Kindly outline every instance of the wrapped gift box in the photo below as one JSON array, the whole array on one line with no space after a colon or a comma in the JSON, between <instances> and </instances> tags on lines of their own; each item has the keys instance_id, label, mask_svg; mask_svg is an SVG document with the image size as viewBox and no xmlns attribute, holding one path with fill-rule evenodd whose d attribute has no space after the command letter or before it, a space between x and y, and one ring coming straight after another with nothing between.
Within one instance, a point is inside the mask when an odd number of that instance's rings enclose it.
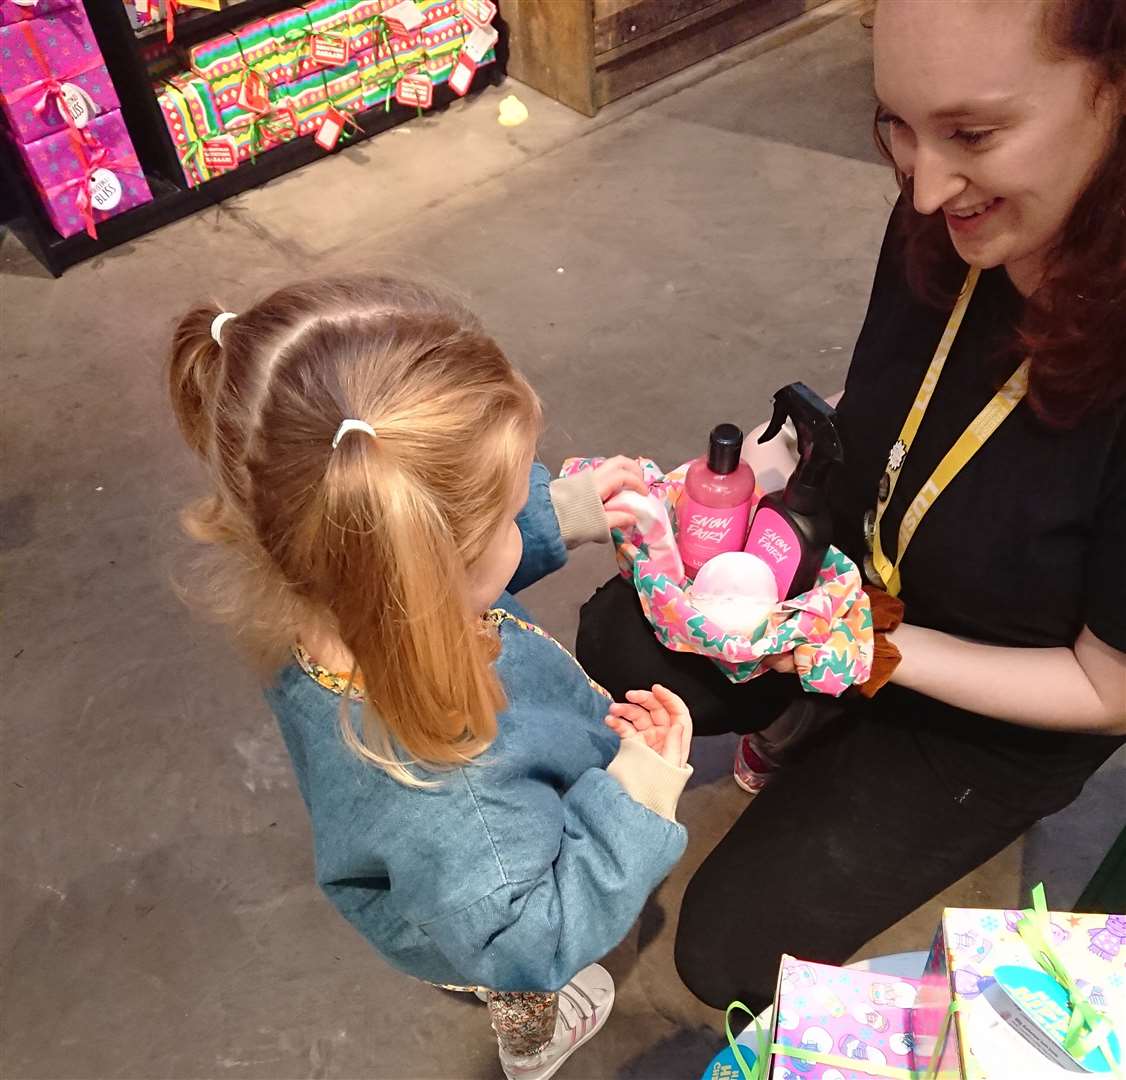
<instances>
[{"instance_id":1,"label":"wrapped gift box","mask_svg":"<svg viewBox=\"0 0 1126 1080\"><path fill-rule=\"evenodd\" d=\"M80 134L68 128L30 144L15 144L42 199L52 224L62 236L67 237L150 200L152 196L134 151L119 110L96 117ZM100 170L113 174L108 185ZM83 202L90 200L89 214L83 213Z\"/></svg>"},{"instance_id":2,"label":"wrapped gift box","mask_svg":"<svg viewBox=\"0 0 1126 1080\"><path fill-rule=\"evenodd\" d=\"M780 971L769 1043L770 1065L762 1074L772 1080L838 1080L845 1075L851 1080L881 1080L901 1069L905 1079L915 1067L914 1004L921 984L915 980L897 979L880 974L806 962L783 955ZM865 1065L875 1066L877 1072L866 1071Z\"/></svg>"},{"instance_id":3,"label":"wrapped gift box","mask_svg":"<svg viewBox=\"0 0 1126 1080\"><path fill-rule=\"evenodd\" d=\"M185 73L157 88L157 100L179 158L185 179L191 187L212 178L216 171L207 164L209 142L221 134L221 126L218 112L208 84L197 76Z\"/></svg>"},{"instance_id":4,"label":"wrapped gift box","mask_svg":"<svg viewBox=\"0 0 1126 1080\"><path fill-rule=\"evenodd\" d=\"M287 87L289 103L297 119L298 135L309 135L315 133L320 119L328 108L326 81L319 73L314 73L292 83Z\"/></svg>"},{"instance_id":5,"label":"wrapped gift box","mask_svg":"<svg viewBox=\"0 0 1126 1080\"><path fill-rule=\"evenodd\" d=\"M78 123L82 125L88 117L120 108L120 104L84 12L79 8L40 17L16 21L0 27L0 99L15 137L22 143L34 142L68 126L61 110L66 107L61 98L63 85L78 88L85 100Z\"/></svg>"},{"instance_id":6,"label":"wrapped gift box","mask_svg":"<svg viewBox=\"0 0 1126 1080\"><path fill-rule=\"evenodd\" d=\"M349 11L346 32L350 39L353 53L358 54L374 47L377 41L391 36L381 17L381 13L384 7L389 6L392 0L363 0L354 4Z\"/></svg>"},{"instance_id":7,"label":"wrapped gift box","mask_svg":"<svg viewBox=\"0 0 1126 1080\"><path fill-rule=\"evenodd\" d=\"M293 7L271 16L269 20L276 45L276 61L281 81L285 83L295 82L310 71L314 65L309 55L308 40L313 30L308 14L304 8Z\"/></svg>"},{"instance_id":8,"label":"wrapped gift box","mask_svg":"<svg viewBox=\"0 0 1126 1080\"><path fill-rule=\"evenodd\" d=\"M920 1046L933 1076L945 1080L1060 1080L1085 1071L1109 1073L1105 1052L1069 1054L1062 1045L1075 1005L1059 982L1034 957L1044 951L1035 943L1038 931L1075 985L1079 1009L1093 1008L1118 1032L1109 1036L1111 1055L1121 1057L1121 1047L1126 1041L1126 916L947 908L928 961L917 1015Z\"/></svg>"},{"instance_id":9,"label":"wrapped gift box","mask_svg":"<svg viewBox=\"0 0 1126 1080\"><path fill-rule=\"evenodd\" d=\"M188 50L189 62L193 71L214 87L217 82L229 77L233 74L241 74L243 64L237 39L230 33L223 33L192 46Z\"/></svg>"},{"instance_id":10,"label":"wrapped gift box","mask_svg":"<svg viewBox=\"0 0 1126 1080\"><path fill-rule=\"evenodd\" d=\"M17 3L13 0L0 0L0 26L60 12L81 8L80 0L34 0L30 5Z\"/></svg>"},{"instance_id":11,"label":"wrapped gift box","mask_svg":"<svg viewBox=\"0 0 1126 1080\"><path fill-rule=\"evenodd\" d=\"M290 107L287 96L285 104L264 115L253 115L227 128L225 135L233 140L239 163L244 164L261 154L298 137L298 121L294 110Z\"/></svg>"}]
</instances>

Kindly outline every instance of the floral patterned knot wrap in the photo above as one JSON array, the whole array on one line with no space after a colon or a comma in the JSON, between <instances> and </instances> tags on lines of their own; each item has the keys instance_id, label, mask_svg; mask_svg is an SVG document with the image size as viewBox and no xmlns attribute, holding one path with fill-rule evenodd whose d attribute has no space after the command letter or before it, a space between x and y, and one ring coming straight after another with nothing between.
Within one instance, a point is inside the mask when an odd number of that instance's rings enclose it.
<instances>
[{"instance_id":1,"label":"floral patterned knot wrap","mask_svg":"<svg viewBox=\"0 0 1126 1080\"><path fill-rule=\"evenodd\" d=\"M791 652L804 690L835 697L870 678L874 641L871 609L857 565L834 546L829 548L815 586L810 591L775 605L752 637L727 631L693 606L685 577L675 581L660 567L670 564L655 553L668 538L653 534L662 526L645 523L642 529L611 530L621 574L633 583L645 615L662 644L673 651L696 653L710 658L732 682L743 683L768 670L761 662L767 656ZM665 475L652 460L640 460L650 495L663 500L670 521L674 522L688 463ZM600 465L602 458L572 458L565 461L560 475L567 476Z\"/></svg>"}]
</instances>

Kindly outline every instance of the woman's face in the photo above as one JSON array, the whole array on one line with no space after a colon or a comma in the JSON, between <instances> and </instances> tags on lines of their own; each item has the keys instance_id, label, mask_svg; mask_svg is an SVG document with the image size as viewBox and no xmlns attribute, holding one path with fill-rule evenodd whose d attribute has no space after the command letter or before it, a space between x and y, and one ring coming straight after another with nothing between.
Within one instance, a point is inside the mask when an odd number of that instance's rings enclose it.
<instances>
[{"instance_id":1,"label":"woman's face","mask_svg":"<svg viewBox=\"0 0 1126 1080\"><path fill-rule=\"evenodd\" d=\"M1109 87L1098 88L1093 65L1082 59L1052 56L1042 34L1042 0L878 0L874 39L876 92L890 126L888 142L899 169L913 178L914 207L922 214L943 213L954 247L966 263L983 268L1005 265L1018 288L1027 293L1034 289L1044 268L1043 258L1110 145L1118 116L1117 97Z\"/></svg>"}]
</instances>

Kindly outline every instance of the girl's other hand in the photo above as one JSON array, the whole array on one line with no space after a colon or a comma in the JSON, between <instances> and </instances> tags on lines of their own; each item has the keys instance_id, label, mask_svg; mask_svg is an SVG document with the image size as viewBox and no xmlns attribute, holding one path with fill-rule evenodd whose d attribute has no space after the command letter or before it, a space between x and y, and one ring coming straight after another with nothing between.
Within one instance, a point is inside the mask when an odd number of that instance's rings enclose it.
<instances>
[{"instance_id":1,"label":"girl's other hand","mask_svg":"<svg viewBox=\"0 0 1126 1080\"><path fill-rule=\"evenodd\" d=\"M624 490L631 490L646 496L648 491L640 464L636 460L620 455L608 459L591 471L596 489L603 504ZM606 509L608 525L612 528L621 529L632 527L636 522L633 515L624 510L614 510Z\"/></svg>"},{"instance_id":2,"label":"girl's other hand","mask_svg":"<svg viewBox=\"0 0 1126 1080\"><path fill-rule=\"evenodd\" d=\"M626 693L627 703L613 703L605 722L622 738L640 737L652 749L659 753L671 764L680 768L686 765L690 750L692 734L692 719L687 706L676 694L660 685L654 685L651 690L633 690Z\"/></svg>"}]
</instances>

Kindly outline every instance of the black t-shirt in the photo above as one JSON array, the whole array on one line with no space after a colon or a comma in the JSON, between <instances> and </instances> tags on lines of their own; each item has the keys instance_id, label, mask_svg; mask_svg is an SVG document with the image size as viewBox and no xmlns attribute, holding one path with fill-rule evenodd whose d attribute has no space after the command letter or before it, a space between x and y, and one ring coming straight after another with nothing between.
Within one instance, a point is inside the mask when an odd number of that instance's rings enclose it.
<instances>
[{"instance_id":1,"label":"black t-shirt","mask_svg":"<svg viewBox=\"0 0 1126 1080\"><path fill-rule=\"evenodd\" d=\"M996 644L1037 647L1072 646L1084 625L1113 648L1126 652L1126 402L1090 417L1073 430L1055 431L1040 422L1023 400L933 503L917 529L901 565L901 594L910 623ZM862 518L875 504L879 480L950 314L920 300L907 284L893 224L885 238L865 322L854 353L838 415L846 462L830 489L836 543L859 563L865 553ZM983 272L885 514L881 533L884 552L894 560L902 514L935 467L1016 365L1003 366L1023 302L1002 267ZM1000 782L1026 777L1069 789L1080 783L1123 739L1039 731L966 713L891 686L875 698L882 710L908 711L959 782L978 783L998 768ZM976 765L956 758L967 742L981 752Z\"/></svg>"}]
</instances>

